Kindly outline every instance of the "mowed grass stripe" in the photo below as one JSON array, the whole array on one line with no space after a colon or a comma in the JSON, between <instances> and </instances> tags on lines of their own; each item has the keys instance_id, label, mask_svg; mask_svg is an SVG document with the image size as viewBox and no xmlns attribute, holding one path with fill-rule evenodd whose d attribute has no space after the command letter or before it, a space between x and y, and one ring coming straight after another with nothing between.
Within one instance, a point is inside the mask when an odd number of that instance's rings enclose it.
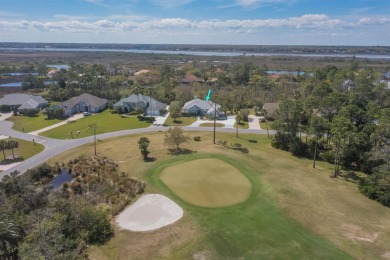
<instances>
[{"instance_id":1,"label":"mowed grass stripe","mask_svg":"<svg viewBox=\"0 0 390 260\"><path fill-rule=\"evenodd\" d=\"M248 179L237 169L221 160L213 159L198 159L171 166L166 168L161 172L160 176L162 180L173 192L186 201L192 204L205 207L221 207L236 204L245 201L250 195L252 187Z\"/></svg>"},{"instance_id":2,"label":"mowed grass stripe","mask_svg":"<svg viewBox=\"0 0 390 260\"><path fill-rule=\"evenodd\" d=\"M233 158L214 154L183 155L175 159L161 162L151 169L147 176L150 182L168 196L174 199L184 208L186 212L193 216L203 228L203 243L204 248L212 247L213 259L235 259L241 257L245 259L353 259L351 257L328 241L310 231L302 225L286 215L277 205L270 190L261 180L258 172ZM207 208L192 205L181 198L166 186L160 178L160 173L168 167L202 158L212 158L225 161L241 171L248 179L254 187L249 197L245 202L227 207L217 208Z\"/></svg>"}]
</instances>

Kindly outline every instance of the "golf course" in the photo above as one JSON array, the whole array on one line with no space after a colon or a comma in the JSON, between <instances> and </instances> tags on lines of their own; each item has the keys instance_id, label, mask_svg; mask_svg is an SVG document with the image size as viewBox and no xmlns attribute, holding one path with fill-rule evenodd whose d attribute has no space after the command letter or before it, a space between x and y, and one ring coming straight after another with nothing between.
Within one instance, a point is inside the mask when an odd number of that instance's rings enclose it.
<instances>
[{"instance_id":1,"label":"golf course","mask_svg":"<svg viewBox=\"0 0 390 260\"><path fill-rule=\"evenodd\" d=\"M356 184L337 178L330 178L333 165L323 162L317 162L317 167L313 170L311 160L293 157L290 153L272 148L266 135L240 134L238 139L233 133L217 133L217 139L233 143L239 143L249 151L247 153L212 143L212 133L185 132L189 137L200 136L202 141L190 141L182 146L182 153L174 153L164 145L164 133L148 133L150 154L155 159L148 162L142 161L137 142L143 135L133 135L98 141L97 148L98 154L112 158L118 163L119 169L145 182L147 186L144 194L161 194L176 202L184 211L183 217L175 223L154 231L142 232L133 232L115 227L115 235L108 244L100 246L92 246L88 251L90 259L355 259L374 259L390 257L390 209L370 200L359 192ZM93 151L93 145L89 144L65 152L51 159L48 163L63 162L76 157L91 155Z\"/></svg>"}]
</instances>

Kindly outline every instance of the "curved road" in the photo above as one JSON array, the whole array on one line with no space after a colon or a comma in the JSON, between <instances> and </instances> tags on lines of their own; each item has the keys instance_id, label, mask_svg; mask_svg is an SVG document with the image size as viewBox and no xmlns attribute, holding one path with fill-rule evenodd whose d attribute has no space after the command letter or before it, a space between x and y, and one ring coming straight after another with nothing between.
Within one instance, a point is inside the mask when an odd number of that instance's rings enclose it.
<instances>
[{"instance_id":1,"label":"curved road","mask_svg":"<svg viewBox=\"0 0 390 260\"><path fill-rule=\"evenodd\" d=\"M0 121L0 135L3 135L25 140L29 141L33 140L45 146L45 150L42 152L30 158L11 168L0 173L0 182L4 176L5 176L16 170L22 173L69 149L71 149L94 141L93 136L77 139L69 139L63 140L53 139L37 135L33 135L13 130L12 127L13 123L8 121ZM134 134L166 131L169 127L156 126L152 126L147 128L142 128L112 132L97 135L97 139L104 139L121 136ZM186 131L213 131L213 127L192 127L189 126L181 128ZM267 134L267 131L263 130L241 129L238 131L242 133ZM216 132L235 132L235 129L221 128L217 128ZM275 132L270 131L270 135Z\"/></svg>"}]
</instances>

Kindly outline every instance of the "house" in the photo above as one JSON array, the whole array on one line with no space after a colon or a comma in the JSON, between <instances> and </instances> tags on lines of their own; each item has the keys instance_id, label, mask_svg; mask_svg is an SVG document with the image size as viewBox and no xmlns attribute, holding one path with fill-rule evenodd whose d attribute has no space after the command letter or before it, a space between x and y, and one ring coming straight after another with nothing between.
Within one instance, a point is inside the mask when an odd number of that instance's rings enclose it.
<instances>
[{"instance_id":1,"label":"house","mask_svg":"<svg viewBox=\"0 0 390 260\"><path fill-rule=\"evenodd\" d=\"M182 113L186 113L190 115L199 116L205 116L209 115L210 116L214 116L216 112L218 118L226 118L225 114L221 111L221 105L214 103L210 101L206 101L195 97L194 99L185 103L182 109Z\"/></svg>"},{"instance_id":2,"label":"house","mask_svg":"<svg viewBox=\"0 0 390 260\"><path fill-rule=\"evenodd\" d=\"M264 103L263 108L266 112L267 113L266 115L267 119L274 120L276 116L276 111L277 111L279 107L279 103Z\"/></svg>"},{"instance_id":3,"label":"house","mask_svg":"<svg viewBox=\"0 0 390 260\"><path fill-rule=\"evenodd\" d=\"M348 79L344 81L342 85L344 90L348 90L349 91L353 90L356 86L354 82L352 80Z\"/></svg>"},{"instance_id":4,"label":"house","mask_svg":"<svg viewBox=\"0 0 390 260\"><path fill-rule=\"evenodd\" d=\"M4 97L0 99L0 106L8 106L10 111L12 111L16 110L20 113L22 114L27 112L27 110L37 110L47 106L49 106L49 101L48 101L43 98L44 97L25 94L9 94L4 96Z\"/></svg>"},{"instance_id":5,"label":"house","mask_svg":"<svg viewBox=\"0 0 390 260\"><path fill-rule=\"evenodd\" d=\"M87 93L84 93L76 97L74 97L60 104L59 106L63 107L65 116L69 116L80 112L88 112L95 113L103 111L107 106L108 101L105 99L100 98Z\"/></svg>"},{"instance_id":6,"label":"house","mask_svg":"<svg viewBox=\"0 0 390 260\"><path fill-rule=\"evenodd\" d=\"M203 82L203 79L200 78L192 74L188 74L183 78L182 78L180 82L184 84L191 84L195 82Z\"/></svg>"},{"instance_id":7,"label":"house","mask_svg":"<svg viewBox=\"0 0 390 260\"><path fill-rule=\"evenodd\" d=\"M383 78L386 80L390 80L390 71L386 72L388 73L384 73Z\"/></svg>"},{"instance_id":8,"label":"house","mask_svg":"<svg viewBox=\"0 0 390 260\"><path fill-rule=\"evenodd\" d=\"M140 94L136 95L137 94L133 94L128 97L120 100L116 103L113 106L114 109L122 113L128 113L138 108L144 109L145 113L145 115L152 116L160 116L160 115L165 113L167 105L167 104L161 102L151 97L144 95Z\"/></svg>"}]
</instances>

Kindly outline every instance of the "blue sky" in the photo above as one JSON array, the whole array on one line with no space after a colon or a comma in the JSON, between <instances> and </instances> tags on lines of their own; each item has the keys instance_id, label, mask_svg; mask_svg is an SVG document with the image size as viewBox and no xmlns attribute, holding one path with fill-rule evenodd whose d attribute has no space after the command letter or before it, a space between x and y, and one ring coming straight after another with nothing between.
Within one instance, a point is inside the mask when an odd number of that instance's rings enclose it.
<instances>
[{"instance_id":1,"label":"blue sky","mask_svg":"<svg viewBox=\"0 0 390 260\"><path fill-rule=\"evenodd\" d=\"M316 45L390 45L390 0L207 0L63 0L0 0L0 41L43 42L87 42L108 43L205 44Z\"/></svg>"}]
</instances>

